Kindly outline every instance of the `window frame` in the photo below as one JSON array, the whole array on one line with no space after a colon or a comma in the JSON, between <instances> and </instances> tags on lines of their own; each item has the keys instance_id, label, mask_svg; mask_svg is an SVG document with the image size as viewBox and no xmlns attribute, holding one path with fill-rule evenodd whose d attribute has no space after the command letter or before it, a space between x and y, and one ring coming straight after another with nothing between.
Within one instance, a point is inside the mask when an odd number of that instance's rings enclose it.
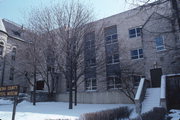
<instances>
[{"instance_id":1,"label":"window frame","mask_svg":"<svg viewBox=\"0 0 180 120\"><path fill-rule=\"evenodd\" d=\"M128 29L129 37L129 38L133 38L140 37L142 34L142 26L137 26L139 27L135 27ZM133 37L130 33L130 31L134 30L135 30L135 34L134 32ZM138 33L138 28L140 31Z\"/></svg>"},{"instance_id":2,"label":"window frame","mask_svg":"<svg viewBox=\"0 0 180 120\"><path fill-rule=\"evenodd\" d=\"M119 53L114 53L110 55L107 55L106 57L106 61L107 65L116 64L118 64L120 61L119 57ZM109 63L108 60L109 57L111 57L111 61L113 61ZM116 54L117 56L118 54L118 59L114 59ZM117 60L119 61L116 61Z\"/></svg>"},{"instance_id":3,"label":"window frame","mask_svg":"<svg viewBox=\"0 0 180 120\"><path fill-rule=\"evenodd\" d=\"M13 47L11 56L11 60L13 61L17 60L16 59L17 48L15 47ZM15 51L14 52L14 50L15 50Z\"/></svg>"},{"instance_id":4,"label":"window frame","mask_svg":"<svg viewBox=\"0 0 180 120\"><path fill-rule=\"evenodd\" d=\"M135 60L142 59L144 58L144 54L143 53L144 53L142 48L137 48L139 49L134 49L130 51L131 60ZM137 51L137 55L132 55L133 51ZM142 49L142 54L140 54L140 49L141 51ZM133 57L137 57L138 58L133 58ZM141 56L142 56L142 57L141 58Z\"/></svg>"},{"instance_id":5,"label":"window frame","mask_svg":"<svg viewBox=\"0 0 180 120\"><path fill-rule=\"evenodd\" d=\"M112 90L121 89L122 87L122 80L120 80L120 79L118 76L114 75L110 76L107 76L107 88L108 90ZM113 78L113 84L111 86L110 83L109 78ZM116 84L117 80L116 82L116 77L118 81L119 80L121 81L120 82L119 84ZM121 87L116 87L119 86Z\"/></svg>"},{"instance_id":6,"label":"window frame","mask_svg":"<svg viewBox=\"0 0 180 120\"><path fill-rule=\"evenodd\" d=\"M0 51L0 56L3 56L4 50L4 46L5 46L3 41L0 41L0 46L2 49L2 51Z\"/></svg>"},{"instance_id":7,"label":"window frame","mask_svg":"<svg viewBox=\"0 0 180 120\"><path fill-rule=\"evenodd\" d=\"M85 91L91 91L89 92L93 91L96 91L97 89L97 82L96 78L86 78L85 81ZM95 80L95 86L93 86L93 80ZM87 82L89 82L89 86L87 86Z\"/></svg>"},{"instance_id":8,"label":"window frame","mask_svg":"<svg viewBox=\"0 0 180 120\"><path fill-rule=\"evenodd\" d=\"M165 47L164 36L160 36L162 35L158 36L154 38L156 50L156 51L160 52L158 51L163 51L167 49ZM162 43L164 44L160 45L157 46L157 41L155 40L159 39L162 38ZM157 49L159 48L164 48L162 49Z\"/></svg>"},{"instance_id":9,"label":"window frame","mask_svg":"<svg viewBox=\"0 0 180 120\"><path fill-rule=\"evenodd\" d=\"M105 37L105 41L106 45L110 45L111 44L119 42L118 41L118 34L117 33L113 33L113 34L106 35ZM109 41L111 42L108 42L107 43L107 38L110 37L110 40L108 40ZM113 39L113 36L116 35L116 39Z\"/></svg>"}]
</instances>

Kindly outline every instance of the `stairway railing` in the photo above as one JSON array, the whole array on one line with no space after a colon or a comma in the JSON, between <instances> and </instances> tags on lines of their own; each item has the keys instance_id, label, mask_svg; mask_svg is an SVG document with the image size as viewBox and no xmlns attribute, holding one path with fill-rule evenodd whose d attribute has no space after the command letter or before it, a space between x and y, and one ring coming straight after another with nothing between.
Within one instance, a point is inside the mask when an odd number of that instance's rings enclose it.
<instances>
[{"instance_id":1,"label":"stairway railing","mask_svg":"<svg viewBox=\"0 0 180 120\"><path fill-rule=\"evenodd\" d=\"M166 102L166 75L162 75L161 78L161 87L160 91L161 89L160 96L160 106L165 107L163 108L167 109Z\"/></svg>"},{"instance_id":2,"label":"stairway railing","mask_svg":"<svg viewBox=\"0 0 180 120\"><path fill-rule=\"evenodd\" d=\"M135 98L136 112L140 114L141 112L142 105L142 101L144 100L145 95L147 86L147 82L146 82L145 78L141 78L137 91Z\"/></svg>"}]
</instances>

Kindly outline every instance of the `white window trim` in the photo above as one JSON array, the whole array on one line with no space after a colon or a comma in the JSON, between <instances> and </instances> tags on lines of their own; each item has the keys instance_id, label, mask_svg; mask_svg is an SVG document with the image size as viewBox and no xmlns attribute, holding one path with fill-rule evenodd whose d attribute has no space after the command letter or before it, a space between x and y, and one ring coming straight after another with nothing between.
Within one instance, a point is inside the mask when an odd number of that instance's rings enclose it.
<instances>
[{"instance_id":1,"label":"white window trim","mask_svg":"<svg viewBox=\"0 0 180 120\"><path fill-rule=\"evenodd\" d=\"M118 38L118 34L116 33L112 34L110 34L106 36L105 37L105 44L108 45L113 44L118 42ZM117 40L116 38L117 41L113 42L112 39L112 37L113 35L117 35ZM107 44L106 39L108 36L111 36L111 39L109 44L108 42Z\"/></svg>"},{"instance_id":2,"label":"white window trim","mask_svg":"<svg viewBox=\"0 0 180 120\"><path fill-rule=\"evenodd\" d=\"M144 58L144 54L143 54L142 53L143 57L141 59L140 57L139 50L142 49L143 51L143 48L139 48L135 49L132 49L130 52L130 56L131 60L135 60L144 59ZM138 51L138 58L136 59L132 59L131 51L133 51L136 50ZM144 50L143 52L144 53Z\"/></svg>"},{"instance_id":3,"label":"white window trim","mask_svg":"<svg viewBox=\"0 0 180 120\"><path fill-rule=\"evenodd\" d=\"M140 36L137 36L137 29L138 28L142 29L142 26L139 26L135 27L128 29L129 38L132 38L141 37L142 33L140 33ZM135 29L135 34L136 36L134 37L130 37L129 31L132 30Z\"/></svg>"},{"instance_id":4,"label":"white window trim","mask_svg":"<svg viewBox=\"0 0 180 120\"><path fill-rule=\"evenodd\" d=\"M112 76L108 76L107 79L110 77L114 78L113 79L113 88L109 88L109 91L110 90L114 90L121 89L122 88L122 84L122 83L116 85L115 82L115 77L118 77L114 75ZM118 85L120 85L121 87L119 88L115 87ZM108 86L109 87L109 83ZM122 81L121 80L121 82L122 82Z\"/></svg>"},{"instance_id":5,"label":"white window trim","mask_svg":"<svg viewBox=\"0 0 180 120\"><path fill-rule=\"evenodd\" d=\"M96 78L87 78L89 79L85 79L89 81L90 81L90 87L86 87L86 81L85 82L85 90L88 92L92 92L98 90L97 89L97 82ZM96 81L96 86L92 86L92 83L93 79L95 79ZM94 91L93 87L96 87L96 89ZM87 90L87 88L88 88L88 89ZM89 90L89 88L90 88L90 89Z\"/></svg>"},{"instance_id":6,"label":"white window trim","mask_svg":"<svg viewBox=\"0 0 180 120\"><path fill-rule=\"evenodd\" d=\"M157 38L159 37L155 37L154 39L155 43L156 51L158 52L165 51L166 50L165 43L164 36L160 36L162 35L158 36L161 37L162 37L163 43L164 44L160 46L157 46L156 44L156 40L155 39ZM158 48L162 47L163 45L164 48L165 49L158 50Z\"/></svg>"},{"instance_id":7,"label":"white window trim","mask_svg":"<svg viewBox=\"0 0 180 120\"><path fill-rule=\"evenodd\" d=\"M107 65L117 64L121 62L120 61L119 56L118 58L119 62L115 62L114 57L115 54L110 55L108 56L112 56L112 63L107 63ZM118 52L117 54L119 55Z\"/></svg>"}]
</instances>

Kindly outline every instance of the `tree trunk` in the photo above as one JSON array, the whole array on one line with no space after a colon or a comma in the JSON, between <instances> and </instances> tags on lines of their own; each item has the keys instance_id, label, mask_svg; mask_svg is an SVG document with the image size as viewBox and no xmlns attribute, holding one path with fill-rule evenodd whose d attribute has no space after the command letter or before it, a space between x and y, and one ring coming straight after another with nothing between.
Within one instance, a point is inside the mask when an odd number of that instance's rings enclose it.
<instances>
[{"instance_id":1,"label":"tree trunk","mask_svg":"<svg viewBox=\"0 0 180 120\"><path fill-rule=\"evenodd\" d=\"M36 66L34 66L34 81L33 94L33 105L36 105L36 80L37 82L36 77Z\"/></svg>"},{"instance_id":2,"label":"tree trunk","mask_svg":"<svg viewBox=\"0 0 180 120\"><path fill-rule=\"evenodd\" d=\"M75 81L75 84L74 89L75 87L74 94L75 92L74 97L74 104L76 107L77 103L77 83Z\"/></svg>"},{"instance_id":3,"label":"tree trunk","mask_svg":"<svg viewBox=\"0 0 180 120\"><path fill-rule=\"evenodd\" d=\"M72 79L70 79L69 82L69 109L72 109L73 107L73 101L72 88Z\"/></svg>"}]
</instances>

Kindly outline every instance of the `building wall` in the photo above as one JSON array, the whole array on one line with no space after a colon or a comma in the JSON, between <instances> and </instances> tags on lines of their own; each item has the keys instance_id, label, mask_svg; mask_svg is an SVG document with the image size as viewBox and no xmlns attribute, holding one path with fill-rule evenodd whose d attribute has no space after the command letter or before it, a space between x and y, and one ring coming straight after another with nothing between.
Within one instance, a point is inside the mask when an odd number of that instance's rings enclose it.
<instances>
[{"instance_id":1,"label":"building wall","mask_svg":"<svg viewBox=\"0 0 180 120\"><path fill-rule=\"evenodd\" d=\"M163 74L169 73L173 73L173 66L170 61L173 56L173 52L158 52L153 48L154 42L149 43L148 40L153 41L151 40L155 37L150 34L144 33L144 29L152 30L150 29L162 29L162 27L166 28L172 26L167 20L163 19L163 21L155 21L157 23L152 26L147 27L147 25L154 21L148 22L149 20L154 13L157 13L164 16L169 17L171 14L170 5L169 1L165 3L156 5L152 7L151 5L143 7L139 7L122 13L105 18L94 22L95 39L96 41L95 43L98 47L95 52L96 56L96 69L93 69L93 72L96 71L97 88L95 91L87 92L85 88L85 84L83 81L77 90L79 91L78 96L79 102L96 103L100 101L105 99L105 103L125 103L124 100L128 103L131 103L126 96L121 93L116 95L117 92L112 90L113 91L108 91L107 84L107 76L111 71L117 67L128 67L130 66L135 73L136 74L144 76L149 80L151 79L150 74L150 69L154 68L154 61L157 61L157 64L163 68ZM106 64L106 55L109 54L105 43L105 29L116 25L117 30L118 42L119 63L110 65L110 66ZM129 35L129 30L133 28L138 28L136 27L144 28L141 36L130 38ZM143 49L143 58L137 59L131 59L131 50L142 49ZM64 90L60 90L57 94L57 101L68 101L68 96ZM173 35L165 35L167 43L171 45L175 43L168 41L173 39ZM65 80L66 79L62 79L61 84L62 89L64 88ZM119 98L114 101L110 98L116 97ZM162 23L162 26L158 25L156 24ZM167 24L167 26L163 26L164 24ZM114 96L111 96L112 92ZM101 98L97 96L103 97ZM110 48L113 49L114 47ZM80 79L83 80L83 78Z\"/></svg>"},{"instance_id":2,"label":"building wall","mask_svg":"<svg viewBox=\"0 0 180 120\"><path fill-rule=\"evenodd\" d=\"M26 70L24 63L25 65L24 57L25 59L24 52L26 51L24 51L27 44L24 38L26 38L26 35L22 30L21 26L18 25L7 20L4 20L3 18L2 22L6 30L4 34L5 34L6 38L0 40L4 40L4 43L3 56L1 56L1 60L0 79L1 83L3 78L3 85L19 85L20 87L20 91L23 92L27 92L28 85L24 75L25 68ZM14 69L13 76L12 76L13 78L12 79L10 78L11 70L12 69ZM12 58L13 54L13 49L17 50L16 51L14 56L16 57L14 58ZM2 35L3 33L1 33L1 39L2 37ZM4 77L2 77L2 75L3 73L4 75ZM4 73L3 72L4 70Z\"/></svg>"},{"instance_id":3,"label":"building wall","mask_svg":"<svg viewBox=\"0 0 180 120\"><path fill-rule=\"evenodd\" d=\"M79 92L77 95L77 102L80 103L97 104L113 104L111 103L116 104L132 104L132 101L128 98L121 92L117 90L112 90L114 91L106 91L98 92L100 91L96 92ZM56 96L56 100L64 102L67 102L69 99L69 94L67 93L60 93L62 94L57 94Z\"/></svg>"}]
</instances>

